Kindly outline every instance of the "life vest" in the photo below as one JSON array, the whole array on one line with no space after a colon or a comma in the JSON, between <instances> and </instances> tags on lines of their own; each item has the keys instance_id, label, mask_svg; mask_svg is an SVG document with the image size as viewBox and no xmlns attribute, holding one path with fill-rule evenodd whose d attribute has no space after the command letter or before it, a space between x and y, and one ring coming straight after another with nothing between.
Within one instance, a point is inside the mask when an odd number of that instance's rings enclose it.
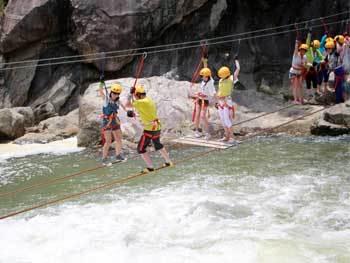
<instances>
[{"instance_id":1,"label":"life vest","mask_svg":"<svg viewBox=\"0 0 350 263\"><path fill-rule=\"evenodd\" d=\"M102 109L103 114L99 116L104 120L104 126L113 124L112 125L117 123L117 115L119 108L119 104L116 102L114 102L109 99L108 98L108 103L105 107L104 105Z\"/></svg>"}]
</instances>

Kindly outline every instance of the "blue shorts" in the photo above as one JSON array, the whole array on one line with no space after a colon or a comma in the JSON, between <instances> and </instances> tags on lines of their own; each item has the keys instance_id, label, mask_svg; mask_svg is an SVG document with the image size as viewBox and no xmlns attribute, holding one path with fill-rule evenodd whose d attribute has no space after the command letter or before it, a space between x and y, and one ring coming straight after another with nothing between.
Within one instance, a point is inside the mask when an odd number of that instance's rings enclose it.
<instances>
[{"instance_id":1,"label":"blue shorts","mask_svg":"<svg viewBox=\"0 0 350 263\"><path fill-rule=\"evenodd\" d=\"M328 69L320 69L318 73L318 81L317 79L318 85L321 85L323 81L326 83L328 83L329 77L330 72L329 71Z\"/></svg>"}]
</instances>

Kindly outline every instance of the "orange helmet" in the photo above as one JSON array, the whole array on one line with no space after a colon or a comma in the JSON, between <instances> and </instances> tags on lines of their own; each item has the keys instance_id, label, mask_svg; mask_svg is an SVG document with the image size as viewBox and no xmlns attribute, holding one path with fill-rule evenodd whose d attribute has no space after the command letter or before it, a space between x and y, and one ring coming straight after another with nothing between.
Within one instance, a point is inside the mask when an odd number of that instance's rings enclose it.
<instances>
[{"instance_id":1,"label":"orange helmet","mask_svg":"<svg viewBox=\"0 0 350 263\"><path fill-rule=\"evenodd\" d=\"M327 43L326 41L325 48L328 49L333 49L335 46L334 41L328 41Z\"/></svg>"},{"instance_id":2,"label":"orange helmet","mask_svg":"<svg viewBox=\"0 0 350 263\"><path fill-rule=\"evenodd\" d=\"M344 36L342 35L338 35L333 39L336 41L340 44L344 44L345 40Z\"/></svg>"},{"instance_id":3,"label":"orange helmet","mask_svg":"<svg viewBox=\"0 0 350 263\"><path fill-rule=\"evenodd\" d=\"M313 40L311 44L312 46L312 47L316 48L320 48L320 41L318 40Z\"/></svg>"},{"instance_id":4,"label":"orange helmet","mask_svg":"<svg viewBox=\"0 0 350 263\"><path fill-rule=\"evenodd\" d=\"M122 86L119 84L113 84L111 87L111 92L119 94L122 92Z\"/></svg>"},{"instance_id":5,"label":"orange helmet","mask_svg":"<svg viewBox=\"0 0 350 263\"><path fill-rule=\"evenodd\" d=\"M143 85L136 85L135 89L135 93L144 94L145 93L145 89Z\"/></svg>"},{"instance_id":6,"label":"orange helmet","mask_svg":"<svg viewBox=\"0 0 350 263\"><path fill-rule=\"evenodd\" d=\"M299 51L302 50L303 50L307 51L308 47L308 45L306 44L301 44L298 49Z\"/></svg>"},{"instance_id":7,"label":"orange helmet","mask_svg":"<svg viewBox=\"0 0 350 263\"><path fill-rule=\"evenodd\" d=\"M228 67L224 66L225 67L221 67L218 71L218 76L221 78L225 78L231 75L230 70Z\"/></svg>"},{"instance_id":8,"label":"orange helmet","mask_svg":"<svg viewBox=\"0 0 350 263\"><path fill-rule=\"evenodd\" d=\"M202 68L200 72L200 75L206 77L211 77L211 70L208 68Z\"/></svg>"}]
</instances>

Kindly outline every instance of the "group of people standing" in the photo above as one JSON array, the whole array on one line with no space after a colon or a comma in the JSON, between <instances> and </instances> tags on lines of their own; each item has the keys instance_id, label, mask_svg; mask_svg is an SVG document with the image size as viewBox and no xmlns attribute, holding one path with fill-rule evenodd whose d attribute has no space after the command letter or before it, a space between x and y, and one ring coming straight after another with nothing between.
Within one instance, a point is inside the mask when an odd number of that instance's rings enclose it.
<instances>
[{"instance_id":1,"label":"group of people standing","mask_svg":"<svg viewBox=\"0 0 350 263\"><path fill-rule=\"evenodd\" d=\"M310 29L307 36L306 43L301 44L299 40L296 40L292 63L289 74L291 80L294 99L294 104L304 104L310 97L329 92L329 76L333 71L334 77L334 88L338 104L350 98L350 37L346 34L337 36L333 38L325 34L320 41L316 39L311 41L312 34ZM164 166L173 166L168 153L160 141L161 123L158 118L156 105L152 99L146 95L145 87L141 85L136 85L132 87L125 103L121 103L119 97L123 89L120 84L113 84L108 92L103 78L100 83L99 92L104 101L103 110L103 127L102 132L104 137L103 154L103 163L107 164L108 152L114 137L115 145L116 161L122 161L126 158L121 154L122 136L118 112L120 107L126 111L128 117L135 118L134 108L138 114L144 129L143 133L138 143L137 150L147 165L143 172L149 172L154 170L153 164L146 149L152 141L155 148L164 158ZM192 119L194 123L195 137L205 137L206 141L210 139L208 115L208 108L211 104L217 108L219 117L225 132L222 141L227 142L232 142L233 131L232 126L237 106L231 99L235 82L237 82L240 69L239 61L235 57L233 75L229 67L225 66L221 67L217 73L219 80L217 90L215 87L211 69L208 66L207 60L203 59L203 66L199 73L202 79L199 89L193 92L191 87L190 97L194 102L194 107ZM306 82L307 94L307 99L305 99L303 88L304 81Z\"/></svg>"},{"instance_id":2,"label":"group of people standing","mask_svg":"<svg viewBox=\"0 0 350 263\"><path fill-rule=\"evenodd\" d=\"M335 91L336 99L336 103L341 103L348 99L350 94L350 80L349 76L350 68L350 38L346 32L342 35L338 35L333 38L326 32L320 40L316 39L311 41L312 33L310 28L306 40L306 43L302 43L297 39L295 43L295 47L292 61L292 65L289 72L289 77L291 81L294 100L293 103L298 104L303 104L313 97L324 94L333 90ZM334 74L334 85L330 88L329 81L330 73ZM304 80L306 83L306 97L304 94Z\"/></svg>"},{"instance_id":3,"label":"group of people standing","mask_svg":"<svg viewBox=\"0 0 350 263\"><path fill-rule=\"evenodd\" d=\"M152 161L146 149L152 142L156 151L159 151L164 160L164 166L173 166L168 153L160 141L161 129L161 124L157 114L157 108L153 100L146 95L146 91L144 85L136 85L131 88L126 102L122 103L119 98L124 88L119 84L115 84L111 85L109 93L103 79L101 79L99 87L99 93L104 102L102 112L103 126L102 130L103 138L103 144L102 163L105 165L109 164L108 159L109 149L112 143L113 138L115 142L115 156L116 161L123 161L127 159L121 154L122 138L120 120L118 117L118 112L120 107L127 112L127 116L131 118L135 117L135 111L137 112L144 129L136 150L142 157L146 164L146 168L142 172L146 173L154 170ZM214 105L218 110L221 122L225 131L225 136L220 140L228 142L232 141L232 137L233 133L232 128L236 105L231 99L234 83L238 81L239 67L239 63L236 59L234 73L232 76L229 67L224 66L219 69L217 73L220 79L217 92L216 91L211 71L205 62L199 74L202 78L199 90L191 94L194 104L193 120L195 125L195 136L199 138L203 136L202 130L205 130L205 139L210 140L208 117L207 115L209 105ZM200 127L203 123L203 129Z\"/></svg>"}]
</instances>

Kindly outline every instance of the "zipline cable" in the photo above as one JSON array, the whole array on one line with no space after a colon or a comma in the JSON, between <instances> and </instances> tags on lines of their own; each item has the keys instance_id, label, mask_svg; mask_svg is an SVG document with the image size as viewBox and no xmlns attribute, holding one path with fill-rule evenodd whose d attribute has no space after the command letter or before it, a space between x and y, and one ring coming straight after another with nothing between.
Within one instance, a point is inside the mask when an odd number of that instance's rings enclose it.
<instances>
[{"instance_id":1,"label":"zipline cable","mask_svg":"<svg viewBox=\"0 0 350 263\"><path fill-rule=\"evenodd\" d=\"M246 40L260 38L273 36L294 32L297 30L295 29L290 29L292 30L287 30L273 33L269 33L265 34L242 38L230 40L226 40L214 42L210 43L209 41L207 44L207 46L213 45L217 45L221 44L234 42L242 40ZM49 66L56 65L61 65L86 62L86 59L80 59L82 60L66 61L59 62L53 63L39 64L35 66L31 65L25 66L11 67L7 67L0 69L0 71L3 71L17 69L32 68ZM194 48L202 46L200 45L202 44L198 44L194 45L160 50L152 51L148 51L147 54L154 54L174 51ZM131 56L129 55L117 55L113 56L106 56L104 59L121 58ZM341 23L344 20L328 23L328 25L332 25ZM134 56L142 55L145 53L143 52L141 53L137 53L131 54ZM90 60L97 61L102 59L101 57L98 57L94 59L90 59ZM316 28L324 26L322 25L317 25L313 27Z\"/></svg>"},{"instance_id":2,"label":"zipline cable","mask_svg":"<svg viewBox=\"0 0 350 263\"><path fill-rule=\"evenodd\" d=\"M199 40L176 43L162 45L142 47L140 48L127 49L121 50L111 51L92 53L80 55L67 56L48 58L33 60L17 61L5 63L0 64L2 66L7 66L17 64L39 62L45 61L60 60L74 58L85 58L84 61L89 60L97 60L89 58L90 57L99 56L103 53L108 55L128 52L132 54L124 54L124 56L134 56L131 52L169 47L171 47L190 44L197 43L204 41L211 41L239 36L242 36L252 34L284 28L298 25L302 25L308 22L323 20L323 25L325 25L324 22L325 18L337 17L344 14L350 14L350 11L346 11L331 15L324 17L316 18L308 20L303 21L298 23L290 24L274 27L261 29L250 31L217 37Z\"/></svg>"},{"instance_id":3,"label":"zipline cable","mask_svg":"<svg viewBox=\"0 0 350 263\"><path fill-rule=\"evenodd\" d=\"M20 214L40 208L45 207L52 204L56 204L60 202L82 196L83 195L103 189L109 188L113 186L121 183L126 182L139 177L154 173L158 171L169 167L170 166L161 167L157 168L153 171L148 173L136 173L121 179L112 180L111 182L92 188L88 189L84 191L69 195L46 202L20 210L1 216L0 215L0 220L8 218ZM323 107L323 108L301 116L271 128L267 128L244 139L242 142L258 136L269 131L271 131L287 125L296 121L315 114L322 111L330 107ZM214 149L197 154L192 155L188 157L181 159L173 163L176 165L181 164L193 159L204 156L216 151L221 151L230 149L238 145L232 145L225 149Z\"/></svg>"}]
</instances>

